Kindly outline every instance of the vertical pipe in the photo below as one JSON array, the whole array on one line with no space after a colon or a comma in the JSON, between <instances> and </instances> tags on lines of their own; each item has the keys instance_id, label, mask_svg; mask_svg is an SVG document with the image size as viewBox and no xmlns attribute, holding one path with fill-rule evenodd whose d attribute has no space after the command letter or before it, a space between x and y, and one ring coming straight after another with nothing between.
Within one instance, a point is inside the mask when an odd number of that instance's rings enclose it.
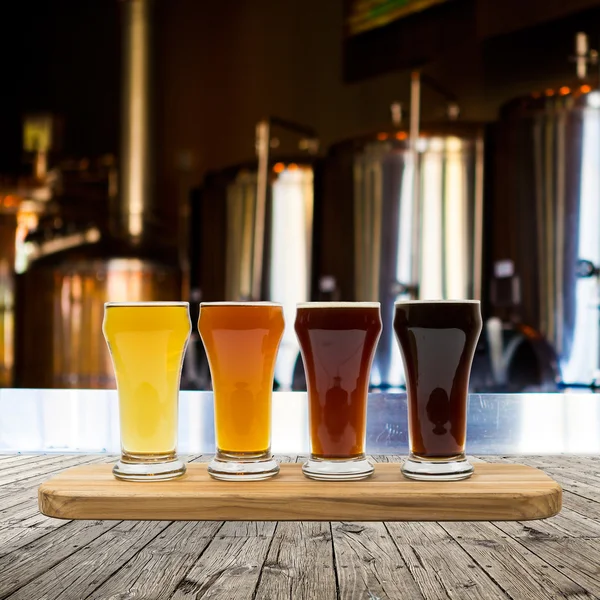
<instances>
[{"instance_id":1,"label":"vertical pipe","mask_svg":"<svg viewBox=\"0 0 600 600\"><path fill-rule=\"evenodd\" d=\"M139 243L145 234L145 227L151 216L154 186L153 182L151 125L152 121L151 98L151 75L150 54L152 38L151 23L152 0L122 0L122 57L120 173L120 201L116 212L117 224L117 234L128 238L134 243Z\"/></svg>"},{"instance_id":2,"label":"vertical pipe","mask_svg":"<svg viewBox=\"0 0 600 600\"><path fill-rule=\"evenodd\" d=\"M412 263L411 284L418 284L418 277L420 265L420 253L419 249L420 239L420 203L419 176L420 170L418 162L418 148L420 113L420 90L421 84L419 71L412 71L411 76L410 124L409 134L410 152L412 167L412 187L413 211L413 250Z\"/></svg>"},{"instance_id":3,"label":"vertical pipe","mask_svg":"<svg viewBox=\"0 0 600 600\"><path fill-rule=\"evenodd\" d=\"M473 227L474 234L473 241L473 291L472 289L473 298L482 300L483 253L484 246L483 241L484 207L484 142L482 134L478 134L475 144L475 201L473 218L474 222Z\"/></svg>"},{"instance_id":4,"label":"vertical pipe","mask_svg":"<svg viewBox=\"0 0 600 600\"><path fill-rule=\"evenodd\" d=\"M582 32L577 32L575 40L575 50L576 74L579 79L585 79L587 75L587 70L589 50L589 40L587 35Z\"/></svg>"},{"instance_id":5,"label":"vertical pipe","mask_svg":"<svg viewBox=\"0 0 600 600\"><path fill-rule=\"evenodd\" d=\"M263 120L258 123L256 127L256 148L258 160L257 186L256 205L254 227L254 248L252 270L252 300L260 300L261 294L262 271L263 259L267 194L268 187L269 163L270 127L270 120Z\"/></svg>"}]
</instances>

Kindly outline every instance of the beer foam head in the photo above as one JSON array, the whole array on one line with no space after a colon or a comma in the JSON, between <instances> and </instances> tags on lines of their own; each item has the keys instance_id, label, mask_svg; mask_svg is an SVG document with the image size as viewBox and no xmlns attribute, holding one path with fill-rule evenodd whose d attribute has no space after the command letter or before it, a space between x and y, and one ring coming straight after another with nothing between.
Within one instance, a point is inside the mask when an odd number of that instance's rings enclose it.
<instances>
[{"instance_id":1,"label":"beer foam head","mask_svg":"<svg viewBox=\"0 0 600 600\"><path fill-rule=\"evenodd\" d=\"M200 307L223 306L263 307L268 306L278 307L282 306L280 303L264 301L254 301L256 302L248 301L249 302L241 301L221 301L217 302L204 302L200 303Z\"/></svg>"},{"instance_id":2,"label":"beer foam head","mask_svg":"<svg viewBox=\"0 0 600 600\"><path fill-rule=\"evenodd\" d=\"M470 299L435 299L433 300L399 300L395 302L395 305L399 305L414 304L418 305L435 304L480 304L480 300Z\"/></svg>"},{"instance_id":3,"label":"beer foam head","mask_svg":"<svg viewBox=\"0 0 600 600\"><path fill-rule=\"evenodd\" d=\"M107 302L103 305L107 308L110 307L189 307L189 302L181 301L159 301L155 302L151 301L147 301L145 302L141 301L139 302Z\"/></svg>"},{"instance_id":4,"label":"beer foam head","mask_svg":"<svg viewBox=\"0 0 600 600\"><path fill-rule=\"evenodd\" d=\"M380 308L380 302L306 302L304 303L297 303L297 309L312 308Z\"/></svg>"}]
</instances>

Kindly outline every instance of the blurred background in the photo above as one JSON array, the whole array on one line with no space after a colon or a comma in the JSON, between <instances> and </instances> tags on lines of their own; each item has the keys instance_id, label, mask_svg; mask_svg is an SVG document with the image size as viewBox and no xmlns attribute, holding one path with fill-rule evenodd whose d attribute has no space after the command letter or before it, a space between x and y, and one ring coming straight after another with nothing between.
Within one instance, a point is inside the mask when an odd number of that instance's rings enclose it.
<instances>
[{"instance_id":1,"label":"blurred background","mask_svg":"<svg viewBox=\"0 0 600 600\"><path fill-rule=\"evenodd\" d=\"M51 2L4 3L0 9L3 88L0 101L0 387L113 388L114 379L101 328L104 301L190 300L194 322L200 300L271 300L284 303L287 325L276 369L277 389L306 389L293 328L296 301L360 300L381 302L384 330L372 371L372 389L395 389L403 386L402 366L391 328L393 302L399 299L480 298L485 323L471 379L472 391L550 391L575 387L593 391L600 381L600 235L600 105L598 49L600 45L600 0L190 0L55 0ZM182 381L184 389L210 389L210 376L197 332L189 345Z\"/></svg>"}]
</instances>

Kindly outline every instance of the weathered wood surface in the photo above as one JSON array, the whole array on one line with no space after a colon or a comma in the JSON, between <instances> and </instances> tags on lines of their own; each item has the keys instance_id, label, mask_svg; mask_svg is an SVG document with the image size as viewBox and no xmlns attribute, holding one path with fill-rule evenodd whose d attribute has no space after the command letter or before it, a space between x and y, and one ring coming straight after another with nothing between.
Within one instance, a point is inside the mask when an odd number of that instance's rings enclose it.
<instances>
[{"instance_id":1,"label":"weathered wood surface","mask_svg":"<svg viewBox=\"0 0 600 600\"><path fill-rule=\"evenodd\" d=\"M600 599L600 457L558 456L518 457L479 457L476 462L521 463L540 468L563 486L563 509L559 515L542 521L465 523L461 522L258 522L64 521L41 516L37 508L37 486L52 476L76 464L106 463L114 459L104 456L0 455L0 599L49 600L233 599L237 600L312 599L326 600L471 599L476 600ZM375 456L377 462L399 462L401 457ZM288 455L281 462L294 461ZM208 458L194 457L202 463Z\"/></svg>"},{"instance_id":2,"label":"weathered wood surface","mask_svg":"<svg viewBox=\"0 0 600 600\"><path fill-rule=\"evenodd\" d=\"M561 507L562 491L559 485L541 470L528 466L509 463L495 464L477 463L472 478L455 482L431 482L413 481L404 477L396 464L378 463L372 476L366 480L347 482L322 482L310 480L303 475L300 464L283 464L277 477L265 481L236 483L215 481L209 476L205 464L189 464L186 475L172 481L144 483L117 481L112 474L110 464L93 464L71 468L50 479L39 488L39 506L44 515L66 519L198 520L317 521L343 520L348 521L530 520L545 518L557 514Z\"/></svg>"}]
</instances>

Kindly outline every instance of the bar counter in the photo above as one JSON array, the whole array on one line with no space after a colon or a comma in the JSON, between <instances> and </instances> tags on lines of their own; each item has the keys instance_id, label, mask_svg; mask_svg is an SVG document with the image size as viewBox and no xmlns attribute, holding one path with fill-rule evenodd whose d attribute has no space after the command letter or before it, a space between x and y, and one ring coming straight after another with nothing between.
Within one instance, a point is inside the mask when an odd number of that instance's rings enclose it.
<instances>
[{"instance_id":1,"label":"bar counter","mask_svg":"<svg viewBox=\"0 0 600 600\"><path fill-rule=\"evenodd\" d=\"M600 396L588 394L470 396L468 449L473 461L525 463L542 469L563 486L563 509L559 515L543 521L462 523L308 522L191 522L65 521L43 517L37 509L37 486L51 476L73 465L115 461L118 441L115 392L24 390L0 390L0 598L32 600L133 599L365 599L509 599L600 598L600 411ZM405 397L401 394L374 394L370 396L368 448L374 461L400 462L406 451ZM276 393L274 427L284 429L273 437L280 462L302 461L306 450L306 394ZM211 394L184 391L181 404L181 452L192 461L207 462L212 443Z\"/></svg>"}]
</instances>

